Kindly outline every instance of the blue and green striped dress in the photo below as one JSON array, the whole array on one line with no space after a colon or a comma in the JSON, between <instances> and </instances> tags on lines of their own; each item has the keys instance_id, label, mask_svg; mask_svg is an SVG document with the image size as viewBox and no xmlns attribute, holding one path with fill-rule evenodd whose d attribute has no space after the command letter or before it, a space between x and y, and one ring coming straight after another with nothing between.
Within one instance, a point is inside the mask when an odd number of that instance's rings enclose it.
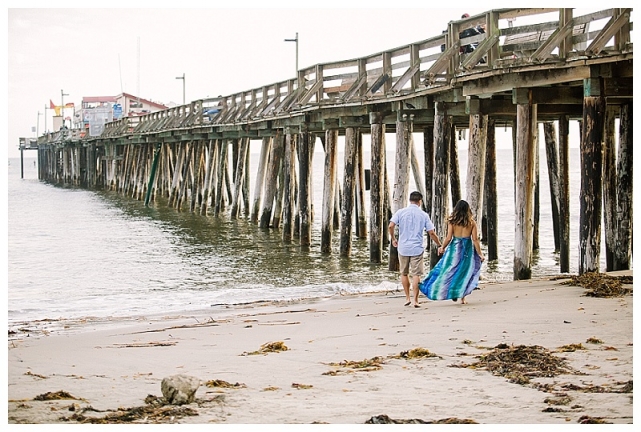
<instances>
[{"instance_id":1,"label":"blue and green striped dress","mask_svg":"<svg viewBox=\"0 0 641 432\"><path fill-rule=\"evenodd\" d=\"M460 299L468 295L477 287L481 268L481 260L474 247L471 237L453 237L440 260L425 278L419 283L419 289L428 299L435 300Z\"/></svg>"}]
</instances>

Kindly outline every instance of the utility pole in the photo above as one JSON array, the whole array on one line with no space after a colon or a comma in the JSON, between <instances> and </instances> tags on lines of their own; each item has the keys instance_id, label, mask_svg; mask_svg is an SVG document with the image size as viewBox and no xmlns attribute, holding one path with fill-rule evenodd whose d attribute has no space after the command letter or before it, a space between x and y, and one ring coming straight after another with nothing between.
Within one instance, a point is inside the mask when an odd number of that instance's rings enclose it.
<instances>
[{"instance_id":1,"label":"utility pole","mask_svg":"<svg viewBox=\"0 0 641 432\"><path fill-rule=\"evenodd\" d=\"M299 43L298 32L296 32L296 35L294 39L284 39L284 41L289 42L295 42L296 46L296 74L295 74L297 86L297 91L300 97L300 84L299 75L298 70L299 72L298 62L299 54L298 56L299 48L298 50ZM297 100L298 102L298 98L297 96Z\"/></svg>"},{"instance_id":2,"label":"utility pole","mask_svg":"<svg viewBox=\"0 0 641 432\"><path fill-rule=\"evenodd\" d=\"M64 96L68 96L70 94L65 94L61 88L61 107L62 124L64 128L65 123L64 114Z\"/></svg>"},{"instance_id":3,"label":"utility pole","mask_svg":"<svg viewBox=\"0 0 641 432\"><path fill-rule=\"evenodd\" d=\"M176 79L181 79L183 82L183 105L187 104L186 103L185 94L185 73L183 73L181 77L176 77Z\"/></svg>"}]
</instances>

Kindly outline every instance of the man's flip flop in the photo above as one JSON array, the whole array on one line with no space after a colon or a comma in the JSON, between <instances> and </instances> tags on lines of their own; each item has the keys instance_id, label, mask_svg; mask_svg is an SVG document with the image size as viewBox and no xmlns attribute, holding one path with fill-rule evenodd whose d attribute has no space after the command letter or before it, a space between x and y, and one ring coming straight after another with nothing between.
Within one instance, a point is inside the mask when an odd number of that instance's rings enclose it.
<instances>
[{"instance_id":1,"label":"man's flip flop","mask_svg":"<svg viewBox=\"0 0 641 432\"><path fill-rule=\"evenodd\" d=\"M409 301L405 303L404 306L408 306L412 303Z\"/></svg>"},{"instance_id":2,"label":"man's flip flop","mask_svg":"<svg viewBox=\"0 0 641 432\"><path fill-rule=\"evenodd\" d=\"M416 308L420 308L420 305L419 304L415 304L414 307Z\"/></svg>"}]
</instances>

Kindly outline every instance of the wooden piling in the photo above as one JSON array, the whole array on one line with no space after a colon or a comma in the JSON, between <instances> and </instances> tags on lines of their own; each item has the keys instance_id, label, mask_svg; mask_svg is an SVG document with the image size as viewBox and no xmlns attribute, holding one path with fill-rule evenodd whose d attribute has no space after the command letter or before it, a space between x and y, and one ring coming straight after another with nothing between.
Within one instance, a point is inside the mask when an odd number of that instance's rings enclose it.
<instances>
[{"instance_id":1,"label":"wooden piling","mask_svg":"<svg viewBox=\"0 0 641 432\"><path fill-rule=\"evenodd\" d=\"M237 219L239 214L239 209L245 174L246 156L249 146L249 138L241 138L237 152L235 174L233 199L232 199L230 215L232 219Z\"/></svg>"},{"instance_id":2,"label":"wooden piling","mask_svg":"<svg viewBox=\"0 0 641 432\"><path fill-rule=\"evenodd\" d=\"M278 130L273 139L273 149L270 157L268 161L265 183L264 201L263 201L259 226L262 228L269 228L272 218L272 213L274 206L274 201L277 194L278 182L278 177L282 159L284 154L284 136L281 130Z\"/></svg>"},{"instance_id":3,"label":"wooden piling","mask_svg":"<svg viewBox=\"0 0 641 432\"><path fill-rule=\"evenodd\" d=\"M520 101L517 105L516 175L515 184L516 195L515 216L514 270L514 280L531 279L531 273L534 201L535 137L537 112L536 105L531 104L531 92L526 91L525 98L530 100L524 102Z\"/></svg>"},{"instance_id":4,"label":"wooden piling","mask_svg":"<svg viewBox=\"0 0 641 432\"><path fill-rule=\"evenodd\" d=\"M432 211L431 218L435 226L435 233L440 239L444 239L447 233L447 218L450 212L449 195L449 182L450 152L451 146L450 142L452 125L451 118L447 114L445 110L445 104L438 101L435 105L434 130L434 165ZM437 248L431 248L430 253L430 267L434 268L440 258Z\"/></svg>"},{"instance_id":5,"label":"wooden piling","mask_svg":"<svg viewBox=\"0 0 641 432\"><path fill-rule=\"evenodd\" d=\"M396 147L394 171L394 185L392 197L392 213L395 214L398 210L407 206L409 197L409 182L410 160L410 136L413 128L411 119L405 114L399 114L396 123ZM390 245L388 269L392 271L399 271L398 251L396 247Z\"/></svg>"},{"instance_id":6,"label":"wooden piling","mask_svg":"<svg viewBox=\"0 0 641 432\"><path fill-rule=\"evenodd\" d=\"M289 131L285 132L285 153L283 163L283 177L284 181L283 188L283 201L282 240L287 243L291 241L293 237L294 209L294 181L295 159L296 136Z\"/></svg>"},{"instance_id":7,"label":"wooden piling","mask_svg":"<svg viewBox=\"0 0 641 432\"><path fill-rule=\"evenodd\" d=\"M298 197L299 219L299 241L301 246L311 246L311 187L312 189L310 155L311 150L310 135L306 130L300 132L300 140L298 148L299 156L299 193Z\"/></svg>"},{"instance_id":8,"label":"wooden piling","mask_svg":"<svg viewBox=\"0 0 641 432\"><path fill-rule=\"evenodd\" d=\"M347 127L345 131L344 169L343 188L343 196L341 209L340 256L349 256L351 252L354 197L355 170L356 148L356 135L357 131L352 127Z\"/></svg>"},{"instance_id":9,"label":"wooden piling","mask_svg":"<svg viewBox=\"0 0 641 432\"><path fill-rule=\"evenodd\" d=\"M559 139L559 232L560 252L559 256L560 272L565 273L569 272L570 240L570 207L569 184L569 117L566 115L561 115L558 120L559 129L558 133Z\"/></svg>"},{"instance_id":10,"label":"wooden piling","mask_svg":"<svg viewBox=\"0 0 641 432\"><path fill-rule=\"evenodd\" d=\"M488 116L481 114L471 114L469 120L469 136L468 159L468 166L466 180L466 198L473 216L477 222L481 222L483 203L483 192L485 176L486 142L486 127Z\"/></svg>"},{"instance_id":11,"label":"wooden piling","mask_svg":"<svg viewBox=\"0 0 641 432\"><path fill-rule=\"evenodd\" d=\"M325 135L325 153L324 174L323 195L321 237L321 253L327 254L332 252L332 232L334 228L335 200L335 195L337 183L336 179L337 173L337 153L338 129L328 129Z\"/></svg>"},{"instance_id":12,"label":"wooden piling","mask_svg":"<svg viewBox=\"0 0 641 432\"><path fill-rule=\"evenodd\" d=\"M555 253L560 250L560 230L559 207L560 203L559 198L560 194L559 190L560 186L558 159L558 152L556 138L556 130L553 122L544 122L543 127L545 142L546 154L550 192L553 230L554 237Z\"/></svg>"},{"instance_id":13,"label":"wooden piling","mask_svg":"<svg viewBox=\"0 0 641 432\"><path fill-rule=\"evenodd\" d=\"M218 167L217 177L215 191L216 189L216 202L211 204L214 208L214 215L216 216L224 210L224 205L225 193L224 189L225 177L227 169L228 153L229 144L226 139L222 139L219 143L220 145L218 153L218 159L217 163Z\"/></svg>"},{"instance_id":14,"label":"wooden piling","mask_svg":"<svg viewBox=\"0 0 641 432\"><path fill-rule=\"evenodd\" d=\"M256 175L256 181L250 219L251 223L257 223L261 203L263 196L263 192L269 157L269 155L272 149L272 145L273 137L263 137L262 141L258 167Z\"/></svg>"},{"instance_id":15,"label":"wooden piling","mask_svg":"<svg viewBox=\"0 0 641 432\"><path fill-rule=\"evenodd\" d=\"M378 264L382 262L383 243L383 239L386 227L383 209L383 174L385 154L384 155L383 139L385 128L382 119L384 118L380 112L371 112L369 116L371 128L370 195L370 223L369 242L370 262Z\"/></svg>"},{"instance_id":16,"label":"wooden piling","mask_svg":"<svg viewBox=\"0 0 641 432\"><path fill-rule=\"evenodd\" d=\"M491 116L488 120L486 132L486 153L485 174L484 199L486 211L487 231L486 237L487 251L487 257L488 261L493 261L498 259L498 210L497 187L496 156L495 121Z\"/></svg>"},{"instance_id":17,"label":"wooden piling","mask_svg":"<svg viewBox=\"0 0 641 432\"><path fill-rule=\"evenodd\" d=\"M356 233L358 238L368 238L367 227L367 215L365 205L365 174L363 156L362 134L359 128L357 135L356 147L355 184L356 193L355 200L355 207L357 211L356 215L357 227Z\"/></svg>"},{"instance_id":18,"label":"wooden piling","mask_svg":"<svg viewBox=\"0 0 641 432\"><path fill-rule=\"evenodd\" d=\"M633 101L629 100L621 106L620 115L620 123L619 146L617 161L617 212L616 217L618 221L617 236L617 246L615 250L614 270L629 270L631 265L632 246L633 208Z\"/></svg>"},{"instance_id":19,"label":"wooden piling","mask_svg":"<svg viewBox=\"0 0 641 432\"><path fill-rule=\"evenodd\" d=\"M602 146L604 130L605 98L601 96L584 96L583 107L583 139L581 145L581 179L580 202L579 231L579 274L599 271L601 231L602 189L602 177L603 151Z\"/></svg>"},{"instance_id":20,"label":"wooden piling","mask_svg":"<svg viewBox=\"0 0 641 432\"><path fill-rule=\"evenodd\" d=\"M450 137L448 141L450 146L449 152L450 174L450 181L451 201L453 205L458 202L462 198L460 178L460 170L458 152L457 130L455 126L450 127Z\"/></svg>"},{"instance_id":21,"label":"wooden piling","mask_svg":"<svg viewBox=\"0 0 641 432\"><path fill-rule=\"evenodd\" d=\"M613 271L615 250L617 246L616 241L617 231L616 208L616 153L615 130L615 111L619 108L607 105L606 108L604 124L603 168L603 222L605 237L606 271Z\"/></svg>"},{"instance_id":22,"label":"wooden piling","mask_svg":"<svg viewBox=\"0 0 641 432\"><path fill-rule=\"evenodd\" d=\"M540 213L540 149L538 129L538 125L537 123L534 140L535 145L534 156L534 198L533 224L532 237L532 246L534 252L540 249L539 241Z\"/></svg>"}]
</instances>

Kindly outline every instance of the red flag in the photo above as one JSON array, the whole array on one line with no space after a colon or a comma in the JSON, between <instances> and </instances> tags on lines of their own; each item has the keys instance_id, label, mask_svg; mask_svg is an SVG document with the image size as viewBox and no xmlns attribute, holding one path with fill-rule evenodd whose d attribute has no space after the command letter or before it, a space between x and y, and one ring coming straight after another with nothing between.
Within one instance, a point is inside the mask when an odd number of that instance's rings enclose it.
<instances>
[{"instance_id":1,"label":"red flag","mask_svg":"<svg viewBox=\"0 0 641 432\"><path fill-rule=\"evenodd\" d=\"M54 103L50 100L50 109L55 109L55 107L56 107Z\"/></svg>"}]
</instances>

